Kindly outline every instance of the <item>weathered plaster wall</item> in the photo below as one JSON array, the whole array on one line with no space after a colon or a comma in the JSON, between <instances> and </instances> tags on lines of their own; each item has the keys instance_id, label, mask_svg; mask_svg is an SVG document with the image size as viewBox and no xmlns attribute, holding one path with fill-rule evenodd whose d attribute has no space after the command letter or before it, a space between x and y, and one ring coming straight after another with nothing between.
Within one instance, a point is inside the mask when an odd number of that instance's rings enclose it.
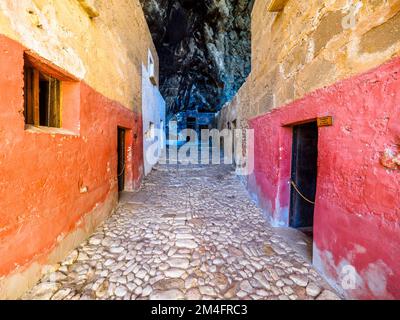
<instances>
[{"instance_id":1,"label":"weathered plaster wall","mask_svg":"<svg viewBox=\"0 0 400 320\"><path fill-rule=\"evenodd\" d=\"M250 127L255 130L255 172L248 180L250 190L257 195L260 204L270 215L272 221L278 225L288 225L292 132L291 128L282 125L305 121L329 114L334 117L334 127L319 127L318 164L318 173L316 203L314 215L314 263L332 282L340 290L350 297L361 298L400 298L400 223L400 170L390 170L381 165L380 160L382 151L400 140L400 126L397 120L400 114L400 58L389 63L361 76L354 77L324 89L319 90L293 103L250 120ZM357 281L356 288L344 291L340 284L347 271L342 268L349 265L355 267L357 272Z\"/></svg>"},{"instance_id":2,"label":"weathered plaster wall","mask_svg":"<svg viewBox=\"0 0 400 320\"><path fill-rule=\"evenodd\" d=\"M343 0L303 1L289 0L282 13L271 13L267 11L269 0L257 0L254 6L252 17L252 74L251 78L252 86L252 115L262 114L272 109L302 97L309 92L371 69L400 54L400 0L381 1L373 0L353 1ZM351 9L358 4L362 5L355 17L355 24L353 29L348 25Z\"/></svg>"},{"instance_id":3,"label":"weathered plaster wall","mask_svg":"<svg viewBox=\"0 0 400 320\"><path fill-rule=\"evenodd\" d=\"M120 0L116 2L101 0L94 1L100 16L91 20L77 0L60 1L56 0L1 0L0 5L0 33L17 41L41 56L86 82L90 86L105 96L120 103L131 110L140 111L141 105L141 64L147 61L148 49L152 51L158 78L158 57L139 1Z\"/></svg>"},{"instance_id":4,"label":"weathered plaster wall","mask_svg":"<svg viewBox=\"0 0 400 320\"><path fill-rule=\"evenodd\" d=\"M357 269L357 288L343 292L350 298L400 298L400 266L398 261L400 244L399 227L400 216L399 171L396 163L399 151L400 128L396 120L399 116L399 96L400 10L400 0L386 1L295 1L289 0L282 13L267 12L268 0L257 0L254 6L252 19L252 72L234 99L222 109L219 115L219 127L223 128L235 119L242 128L250 127L255 130L255 171L246 181L250 191L264 209L267 217L276 225L288 225L292 131L289 125L327 115L334 116L334 126L319 129L319 149L317 195L315 213L315 226L314 263L338 289L344 291L341 286L343 266L351 265ZM356 23L349 29L349 9L355 8Z\"/></svg>"},{"instance_id":5,"label":"weathered plaster wall","mask_svg":"<svg viewBox=\"0 0 400 320\"><path fill-rule=\"evenodd\" d=\"M161 65L160 89L166 101L168 114L173 115L182 111L197 109L202 112L217 112L225 102L230 100L244 81L250 70L250 18L253 0L140 0L142 5L160 57Z\"/></svg>"},{"instance_id":6,"label":"weathered plaster wall","mask_svg":"<svg viewBox=\"0 0 400 320\"><path fill-rule=\"evenodd\" d=\"M93 231L111 212L117 203L117 126L127 128L126 145L126 190L139 188L143 174L143 153L141 99L141 65L147 62L148 49L152 49L157 71L157 57L138 1L120 1L116 4L109 1L94 1L101 16L91 21L77 0L49 1L34 0L10 1L0 1L0 208L0 298L16 298L36 282L48 266L58 262ZM24 54L27 50L33 52L43 64L74 76L77 80L63 84L63 110L63 125L68 124L73 116L78 115L78 121L74 125L75 130L43 128L24 128L24 80L23 76Z\"/></svg>"},{"instance_id":7,"label":"weathered plaster wall","mask_svg":"<svg viewBox=\"0 0 400 320\"><path fill-rule=\"evenodd\" d=\"M161 133L161 129L164 133L166 121L166 104L157 86L152 85L147 68L143 64L142 79L142 108L143 130L144 134L143 141L144 163L144 172L147 176L151 171L153 167L160 158L162 149L164 149L166 141ZM154 134L152 135L150 126L151 122L154 126Z\"/></svg>"},{"instance_id":8,"label":"weathered plaster wall","mask_svg":"<svg viewBox=\"0 0 400 320\"><path fill-rule=\"evenodd\" d=\"M251 103L242 104L238 112L246 119L265 113L302 97L308 93L378 66L400 54L400 0L367 0L359 1L337 0L305 1L289 0L282 12L272 13L267 11L270 0L255 0L252 16L252 70L241 92L241 96L249 96ZM360 9L356 10L354 28L349 27L351 8L357 8L361 5ZM225 108L237 108L234 101L231 107L229 103Z\"/></svg>"}]
</instances>

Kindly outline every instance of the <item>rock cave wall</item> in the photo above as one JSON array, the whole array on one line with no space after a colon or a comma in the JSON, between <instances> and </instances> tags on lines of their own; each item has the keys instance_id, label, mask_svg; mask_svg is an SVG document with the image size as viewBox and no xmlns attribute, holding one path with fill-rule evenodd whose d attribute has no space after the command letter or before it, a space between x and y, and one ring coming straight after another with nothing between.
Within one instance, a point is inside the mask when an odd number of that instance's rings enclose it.
<instances>
[{"instance_id":1,"label":"rock cave wall","mask_svg":"<svg viewBox=\"0 0 400 320\"><path fill-rule=\"evenodd\" d=\"M141 0L142 6L160 58L160 89L166 101L168 116L178 113L176 112L196 109L200 112L217 112L227 102L231 100L244 82L250 71L251 63L251 43L250 39L251 13L254 0L207 0L203 1L191 0Z\"/></svg>"}]
</instances>

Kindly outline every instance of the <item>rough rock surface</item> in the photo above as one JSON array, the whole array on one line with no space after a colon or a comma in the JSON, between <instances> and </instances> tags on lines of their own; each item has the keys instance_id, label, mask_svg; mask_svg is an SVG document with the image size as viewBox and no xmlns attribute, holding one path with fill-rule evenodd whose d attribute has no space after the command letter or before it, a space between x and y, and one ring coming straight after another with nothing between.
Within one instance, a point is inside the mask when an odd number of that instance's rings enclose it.
<instances>
[{"instance_id":1,"label":"rough rock surface","mask_svg":"<svg viewBox=\"0 0 400 320\"><path fill-rule=\"evenodd\" d=\"M232 98L245 80L250 70L251 49L250 38L250 15L254 0L208 0L204 1L192 0L141 0L142 5L160 58L160 89L167 103L169 113L176 113L177 111L191 109L198 107L200 111L218 111L224 103Z\"/></svg>"},{"instance_id":2,"label":"rough rock surface","mask_svg":"<svg viewBox=\"0 0 400 320\"><path fill-rule=\"evenodd\" d=\"M24 299L200 299L337 299L338 297L301 255L266 223L261 212L252 201L243 186L239 183L230 166L165 166L158 165L151 175L147 177L141 192L124 194L117 212L85 243L76 250L54 271L45 276L42 280Z\"/></svg>"}]
</instances>

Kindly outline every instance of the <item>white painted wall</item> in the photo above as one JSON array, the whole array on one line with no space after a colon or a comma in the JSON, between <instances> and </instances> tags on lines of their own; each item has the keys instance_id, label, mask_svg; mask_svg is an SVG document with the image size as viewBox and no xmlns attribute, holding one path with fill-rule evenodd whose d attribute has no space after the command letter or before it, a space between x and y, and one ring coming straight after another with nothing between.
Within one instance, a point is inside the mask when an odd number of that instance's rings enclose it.
<instances>
[{"instance_id":1,"label":"white painted wall","mask_svg":"<svg viewBox=\"0 0 400 320\"><path fill-rule=\"evenodd\" d=\"M162 129L165 133L166 115L166 106L165 101L161 95L158 86L152 84L150 77L150 73L146 66L142 64L142 107L143 129L143 139L145 175L149 174L155 164L153 160L153 156L148 155L161 155L161 150L165 148L166 142L164 138L154 134L157 133L150 129L153 123L154 129ZM157 161L160 157L155 157Z\"/></svg>"}]
</instances>

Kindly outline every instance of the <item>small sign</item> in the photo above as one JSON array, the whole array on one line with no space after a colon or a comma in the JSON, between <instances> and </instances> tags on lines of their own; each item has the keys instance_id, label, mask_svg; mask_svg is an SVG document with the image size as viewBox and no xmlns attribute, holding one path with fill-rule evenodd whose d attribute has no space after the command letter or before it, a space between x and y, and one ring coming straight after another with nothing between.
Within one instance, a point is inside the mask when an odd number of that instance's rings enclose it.
<instances>
[{"instance_id":1,"label":"small sign","mask_svg":"<svg viewBox=\"0 0 400 320\"><path fill-rule=\"evenodd\" d=\"M331 116L327 116L325 117L321 117L317 119L317 121L318 127L322 127L331 126L333 125L333 117Z\"/></svg>"}]
</instances>

